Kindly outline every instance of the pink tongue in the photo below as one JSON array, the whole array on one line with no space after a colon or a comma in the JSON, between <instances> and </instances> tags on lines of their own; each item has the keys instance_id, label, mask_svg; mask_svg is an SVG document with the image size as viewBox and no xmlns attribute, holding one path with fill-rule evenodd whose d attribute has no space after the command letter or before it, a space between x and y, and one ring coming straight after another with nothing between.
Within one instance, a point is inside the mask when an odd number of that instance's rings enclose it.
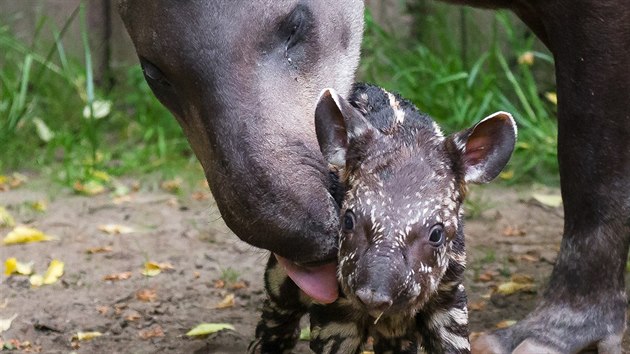
<instances>
[{"instance_id":1,"label":"pink tongue","mask_svg":"<svg viewBox=\"0 0 630 354\"><path fill-rule=\"evenodd\" d=\"M302 267L289 260L274 254L278 261L284 268L289 276L296 284L299 288L316 301L320 303L326 304L334 302L338 297L338 285L336 275L336 263L331 263L315 267Z\"/></svg>"}]
</instances>

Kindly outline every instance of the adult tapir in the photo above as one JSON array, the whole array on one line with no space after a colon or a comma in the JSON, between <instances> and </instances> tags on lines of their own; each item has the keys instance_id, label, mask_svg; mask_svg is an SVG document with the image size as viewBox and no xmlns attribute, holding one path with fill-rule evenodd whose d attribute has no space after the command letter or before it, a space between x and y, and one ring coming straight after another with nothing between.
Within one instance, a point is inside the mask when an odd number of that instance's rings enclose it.
<instances>
[{"instance_id":1,"label":"adult tapir","mask_svg":"<svg viewBox=\"0 0 630 354\"><path fill-rule=\"evenodd\" d=\"M274 252L298 285L321 303L333 301L337 295L334 268L338 212L330 191L336 184L317 146L313 118L314 106L322 88L332 87L344 96L350 88L358 61L363 25L363 2L358 0L120 0L118 8L137 51L146 78L156 96L176 117L201 163L225 222L243 241ZM511 328L482 337L472 345L477 353L575 353L587 348L595 348L601 353L620 353L627 304L624 275L630 237L630 36L630 1L621 0L461 0L455 2L476 6L511 9L538 35L554 55L557 75L560 176L565 213L565 228L561 249L548 286L537 309Z\"/></svg>"}]
</instances>

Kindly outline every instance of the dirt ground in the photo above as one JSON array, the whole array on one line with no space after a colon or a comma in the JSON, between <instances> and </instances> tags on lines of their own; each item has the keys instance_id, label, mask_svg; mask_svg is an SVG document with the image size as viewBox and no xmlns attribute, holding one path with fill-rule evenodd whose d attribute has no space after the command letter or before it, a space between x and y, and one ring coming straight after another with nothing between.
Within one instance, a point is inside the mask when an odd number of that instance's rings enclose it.
<instances>
[{"instance_id":1,"label":"dirt ground","mask_svg":"<svg viewBox=\"0 0 630 354\"><path fill-rule=\"evenodd\" d=\"M0 206L6 207L19 223L35 227L57 237L56 241L0 247L0 261L15 257L22 262L33 261L37 272L44 272L52 258L65 262L65 272L58 282L32 289L27 276L0 276L0 320L17 315L10 328L0 334L0 341L22 344L22 351L52 353L243 353L253 334L263 297L262 273L268 254L239 241L224 225L207 191L200 186L174 196L157 187L143 188L120 200L106 194L90 197L76 195L69 191L51 189L45 181L27 183L22 187L0 193ZM479 332L510 324L532 309L540 289L550 272L559 247L562 228L562 210L534 200L531 194L554 195L560 191L535 186L477 188L471 192L466 227L469 265L467 274L472 332ZM205 338L188 338L185 333L202 322L232 324L236 331L224 331ZM174 268L152 277L141 275L146 261L167 262ZM496 288L512 279L518 280L526 289L508 295L496 294ZM118 224L133 228L134 233L114 235L98 230L102 224ZM104 335L89 341L72 341L74 334L96 330ZM38 200L48 200L46 212L35 212L27 205ZM131 271L131 278L123 280L103 280L107 276ZM234 294L234 306L216 308L229 294ZM87 249L109 247L109 251L89 255ZM307 344L302 341L294 353L308 353ZM0 236L7 234L12 228L0 228ZM627 339L624 351L630 352Z\"/></svg>"}]
</instances>

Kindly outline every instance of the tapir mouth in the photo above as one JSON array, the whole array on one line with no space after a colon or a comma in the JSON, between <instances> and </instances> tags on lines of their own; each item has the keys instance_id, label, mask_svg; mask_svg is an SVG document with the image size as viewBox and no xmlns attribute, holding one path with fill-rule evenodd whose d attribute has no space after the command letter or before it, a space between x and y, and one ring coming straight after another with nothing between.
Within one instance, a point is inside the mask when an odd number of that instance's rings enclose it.
<instances>
[{"instance_id":1,"label":"tapir mouth","mask_svg":"<svg viewBox=\"0 0 630 354\"><path fill-rule=\"evenodd\" d=\"M291 261L276 254L274 254L280 265L284 268L288 275L303 292L317 302L325 304L334 302L339 297L339 287L337 282L336 271L337 265L336 261L318 265L309 266L299 265Z\"/></svg>"}]
</instances>

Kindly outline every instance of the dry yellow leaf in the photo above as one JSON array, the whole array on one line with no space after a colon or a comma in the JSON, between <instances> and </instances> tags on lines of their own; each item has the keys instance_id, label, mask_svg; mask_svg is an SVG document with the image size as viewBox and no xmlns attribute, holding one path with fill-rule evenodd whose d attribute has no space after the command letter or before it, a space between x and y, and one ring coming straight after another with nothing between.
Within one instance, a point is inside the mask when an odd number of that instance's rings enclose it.
<instances>
[{"instance_id":1,"label":"dry yellow leaf","mask_svg":"<svg viewBox=\"0 0 630 354\"><path fill-rule=\"evenodd\" d=\"M519 283L512 281L506 283L500 284L497 288L496 292L503 295L510 295L517 292L522 291L530 291L534 288L533 284L529 283L523 284L524 283Z\"/></svg>"},{"instance_id":2,"label":"dry yellow leaf","mask_svg":"<svg viewBox=\"0 0 630 354\"><path fill-rule=\"evenodd\" d=\"M157 293L155 289L143 289L136 292L136 298L141 301L146 302L151 302L156 300L157 298Z\"/></svg>"},{"instance_id":3,"label":"dry yellow leaf","mask_svg":"<svg viewBox=\"0 0 630 354\"><path fill-rule=\"evenodd\" d=\"M101 182L94 180L89 180L83 183L80 181L76 181L73 186L75 191L88 196L92 196L100 194L106 191L105 186Z\"/></svg>"},{"instance_id":4,"label":"dry yellow leaf","mask_svg":"<svg viewBox=\"0 0 630 354\"><path fill-rule=\"evenodd\" d=\"M16 258L12 257L5 261L5 270L4 274L8 276L15 274L28 275L32 274L33 270L33 262L25 263L19 262Z\"/></svg>"},{"instance_id":5,"label":"dry yellow leaf","mask_svg":"<svg viewBox=\"0 0 630 354\"><path fill-rule=\"evenodd\" d=\"M100 332L94 331L91 332L79 332L75 335L73 336L72 340L82 341L86 341L91 340L97 337L104 335Z\"/></svg>"},{"instance_id":6,"label":"dry yellow leaf","mask_svg":"<svg viewBox=\"0 0 630 354\"><path fill-rule=\"evenodd\" d=\"M13 320L16 318L17 318L17 314L14 314L13 316L7 319L4 319L0 318L0 333L1 333L9 329Z\"/></svg>"},{"instance_id":7,"label":"dry yellow leaf","mask_svg":"<svg viewBox=\"0 0 630 354\"><path fill-rule=\"evenodd\" d=\"M43 276L39 274L34 274L29 277L29 281L32 287L39 287L43 285Z\"/></svg>"},{"instance_id":8,"label":"dry yellow leaf","mask_svg":"<svg viewBox=\"0 0 630 354\"><path fill-rule=\"evenodd\" d=\"M50 263L46 272L43 278L43 284L48 285L55 283L64 273L64 264L61 260L53 259Z\"/></svg>"},{"instance_id":9,"label":"dry yellow leaf","mask_svg":"<svg viewBox=\"0 0 630 354\"><path fill-rule=\"evenodd\" d=\"M39 201L32 202L30 205L32 209L38 212L45 212L47 209L47 202L43 200L37 200Z\"/></svg>"},{"instance_id":10,"label":"dry yellow leaf","mask_svg":"<svg viewBox=\"0 0 630 354\"><path fill-rule=\"evenodd\" d=\"M145 263L144 268L142 272L143 275L150 277L160 274L162 270L170 270L174 269L172 265L169 263L159 263L151 261Z\"/></svg>"},{"instance_id":11,"label":"dry yellow leaf","mask_svg":"<svg viewBox=\"0 0 630 354\"><path fill-rule=\"evenodd\" d=\"M11 214L4 207L0 206L0 227L14 227L15 225L15 221Z\"/></svg>"},{"instance_id":12,"label":"dry yellow leaf","mask_svg":"<svg viewBox=\"0 0 630 354\"><path fill-rule=\"evenodd\" d=\"M132 276L132 272L121 272L123 273L110 274L103 277L103 280L108 281L113 281L124 280L128 279Z\"/></svg>"},{"instance_id":13,"label":"dry yellow leaf","mask_svg":"<svg viewBox=\"0 0 630 354\"><path fill-rule=\"evenodd\" d=\"M156 337L164 337L164 332L161 326L159 325L154 325L154 326L147 329L141 330L137 333L139 334L140 338L145 340Z\"/></svg>"},{"instance_id":14,"label":"dry yellow leaf","mask_svg":"<svg viewBox=\"0 0 630 354\"><path fill-rule=\"evenodd\" d=\"M55 238L46 234L41 231L34 228L23 226L17 226L10 232L5 236L3 240L3 244L7 245L46 241L54 240Z\"/></svg>"},{"instance_id":15,"label":"dry yellow leaf","mask_svg":"<svg viewBox=\"0 0 630 354\"><path fill-rule=\"evenodd\" d=\"M183 182L181 178L177 177L176 178L162 182L161 187L164 190L170 193L178 193L180 190Z\"/></svg>"},{"instance_id":16,"label":"dry yellow leaf","mask_svg":"<svg viewBox=\"0 0 630 354\"><path fill-rule=\"evenodd\" d=\"M202 336L212 334L224 330L230 330L234 331L235 329L231 324L223 323L201 323L186 333L186 335L190 337L195 336Z\"/></svg>"},{"instance_id":17,"label":"dry yellow leaf","mask_svg":"<svg viewBox=\"0 0 630 354\"><path fill-rule=\"evenodd\" d=\"M215 309L222 309L232 307L235 305L235 298L234 294L230 293L231 294L226 295L223 300L213 307Z\"/></svg>"},{"instance_id":18,"label":"dry yellow leaf","mask_svg":"<svg viewBox=\"0 0 630 354\"><path fill-rule=\"evenodd\" d=\"M555 105L557 105L557 94L554 92L549 92L545 93L545 98L550 102Z\"/></svg>"},{"instance_id":19,"label":"dry yellow leaf","mask_svg":"<svg viewBox=\"0 0 630 354\"><path fill-rule=\"evenodd\" d=\"M89 248L85 251L89 254L103 253L110 252L112 251L112 247L106 246L102 246L104 247L95 247Z\"/></svg>"},{"instance_id":20,"label":"dry yellow leaf","mask_svg":"<svg viewBox=\"0 0 630 354\"><path fill-rule=\"evenodd\" d=\"M542 205L554 208L560 207L562 204L562 199L561 195L557 194L551 194L533 193L532 198Z\"/></svg>"},{"instance_id":21,"label":"dry yellow leaf","mask_svg":"<svg viewBox=\"0 0 630 354\"><path fill-rule=\"evenodd\" d=\"M104 224L97 226L99 230L108 234L128 234L134 232L134 229L128 226L126 226L118 224Z\"/></svg>"}]
</instances>

